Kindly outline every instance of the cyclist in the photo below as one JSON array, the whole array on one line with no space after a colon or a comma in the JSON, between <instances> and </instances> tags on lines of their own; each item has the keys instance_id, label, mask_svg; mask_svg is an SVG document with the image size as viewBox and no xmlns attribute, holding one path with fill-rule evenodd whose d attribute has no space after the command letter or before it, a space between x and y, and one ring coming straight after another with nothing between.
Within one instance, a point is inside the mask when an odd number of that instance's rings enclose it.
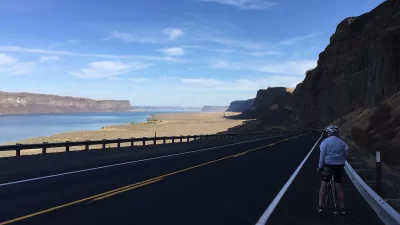
<instances>
[{"instance_id":1,"label":"cyclist","mask_svg":"<svg viewBox=\"0 0 400 225\"><path fill-rule=\"evenodd\" d=\"M344 165L347 157L348 151L348 145L342 140L338 137L339 129L335 126L329 126L326 130L328 133L328 138L321 142L320 149L320 158L318 168L318 172L323 172L325 167L329 167L333 174L336 185L336 188L338 195L340 210L340 214L344 215L348 214L344 207L344 195L341 183L344 171ZM329 182L329 177L323 174L319 194L319 204L317 209L317 213L321 213L326 190L326 182Z\"/></svg>"}]
</instances>

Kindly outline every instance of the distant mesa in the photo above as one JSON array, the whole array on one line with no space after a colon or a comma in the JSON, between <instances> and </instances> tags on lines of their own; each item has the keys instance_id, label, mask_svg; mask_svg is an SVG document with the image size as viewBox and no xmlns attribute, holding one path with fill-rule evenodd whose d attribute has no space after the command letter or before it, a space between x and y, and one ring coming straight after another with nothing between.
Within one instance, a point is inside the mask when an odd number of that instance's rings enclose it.
<instances>
[{"instance_id":1,"label":"distant mesa","mask_svg":"<svg viewBox=\"0 0 400 225\"><path fill-rule=\"evenodd\" d=\"M262 89L257 92L257 95L252 105L248 108L241 114L237 116L237 118L244 119L259 119L264 121L268 124L273 125L279 125L283 122L290 118L291 112L290 102L293 89L288 88L284 87L269 87L266 89Z\"/></svg>"},{"instance_id":2,"label":"distant mesa","mask_svg":"<svg viewBox=\"0 0 400 225\"><path fill-rule=\"evenodd\" d=\"M24 114L57 113L93 112L118 112L131 110L132 106L128 100L92 100L94 99L75 97L50 95L44 94L20 93L0 92L0 114Z\"/></svg>"},{"instance_id":3,"label":"distant mesa","mask_svg":"<svg viewBox=\"0 0 400 225\"><path fill-rule=\"evenodd\" d=\"M253 99L243 100L239 100L231 102L229 108L228 106L227 112L243 112L245 111L252 106L255 100L254 97Z\"/></svg>"},{"instance_id":4,"label":"distant mesa","mask_svg":"<svg viewBox=\"0 0 400 225\"><path fill-rule=\"evenodd\" d=\"M134 110L149 111L200 111L203 109L200 107L192 107L174 106L136 106L135 105Z\"/></svg>"},{"instance_id":5,"label":"distant mesa","mask_svg":"<svg viewBox=\"0 0 400 225\"><path fill-rule=\"evenodd\" d=\"M228 108L228 106L204 106L201 111L204 112L225 112Z\"/></svg>"}]
</instances>

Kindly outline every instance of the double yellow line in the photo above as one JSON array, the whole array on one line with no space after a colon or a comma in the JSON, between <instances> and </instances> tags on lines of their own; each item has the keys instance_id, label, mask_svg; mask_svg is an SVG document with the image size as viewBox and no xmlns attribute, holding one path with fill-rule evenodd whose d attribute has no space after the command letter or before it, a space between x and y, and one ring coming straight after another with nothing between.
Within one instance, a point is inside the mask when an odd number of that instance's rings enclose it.
<instances>
[{"instance_id":1,"label":"double yellow line","mask_svg":"<svg viewBox=\"0 0 400 225\"><path fill-rule=\"evenodd\" d=\"M112 196L144 186L161 181L167 177L191 170L231 158L234 158L242 156L251 152L275 145L275 144L283 142L305 135L306 133L300 135L289 138L256 148L239 153L235 154L225 157L200 164L180 170L149 179L144 181L129 185L109 191L92 196L68 203L54 207L41 211L17 218L3 222L0 222L0 225L4 225L9 224L26 219L39 215L43 214L59 209L67 207L73 205L85 202L90 203L107 198Z\"/></svg>"}]
</instances>

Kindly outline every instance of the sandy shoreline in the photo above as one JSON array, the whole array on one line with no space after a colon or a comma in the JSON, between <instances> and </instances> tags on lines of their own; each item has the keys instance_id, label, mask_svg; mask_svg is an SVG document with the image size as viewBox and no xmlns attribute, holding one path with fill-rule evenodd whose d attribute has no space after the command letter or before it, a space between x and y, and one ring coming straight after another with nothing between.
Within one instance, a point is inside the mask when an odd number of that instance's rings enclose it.
<instances>
[{"instance_id":1,"label":"sandy shoreline","mask_svg":"<svg viewBox=\"0 0 400 225\"><path fill-rule=\"evenodd\" d=\"M162 136L198 135L199 134L214 134L242 124L244 120L231 120L223 118L223 112L206 112L181 112L183 113L159 114L152 115L147 122L122 125L111 125L95 131L76 131L57 134L46 137L40 137L6 143L5 145L12 145L17 143L24 144L30 144L48 142L50 143L55 142L78 141L126 138L132 138ZM6 152L0 152L0 157L15 156L15 151L8 151ZM37 150L30 150L22 151L22 155L41 153L39 149ZM48 152L56 152L65 151L64 149L58 148L53 149L48 149ZM71 149L72 150L82 150L83 147L78 146ZM99 146L93 146L90 148L99 148ZM226 113L226 115L234 115L231 113Z\"/></svg>"}]
</instances>

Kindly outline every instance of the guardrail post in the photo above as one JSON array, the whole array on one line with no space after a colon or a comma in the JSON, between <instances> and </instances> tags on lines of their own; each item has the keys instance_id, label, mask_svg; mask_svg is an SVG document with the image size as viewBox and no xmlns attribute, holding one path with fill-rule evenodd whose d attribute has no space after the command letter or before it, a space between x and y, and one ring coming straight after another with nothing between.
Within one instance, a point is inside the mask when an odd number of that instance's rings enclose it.
<instances>
[{"instance_id":1,"label":"guardrail post","mask_svg":"<svg viewBox=\"0 0 400 225\"><path fill-rule=\"evenodd\" d=\"M102 149L105 149L106 147L106 143L102 143ZM103 139L103 141L107 141L107 139Z\"/></svg>"},{"instance_id":2,"label":"guardrail post","mask_svg":"<svg viewBox=\"0 0 400 225\"><path fill-rule=\"evenodd\" d=\"M379 196L383 197L382 181L381 164L381 153L380 151L376 151L376 192L377 192Z\"/></svg>"},{"instance_id":3,"label":"guardrail post","mask_svg":"<svg viewBox=\"0 0 400 225\"><path fill-rule=\"evenodd\" d=\"M143 137L143 146L147 145L146 144L146 139L147 138Z\"/></svg>"},{"instance_id":4,"label":"guardrail post","mask_svg":"<svg viewBox=\"0 0 400 225\"><path fill-rule=\"evenodd\" d=\"M190 136L187 136L187 142L191 141L190 140Z\"/></svg>"},{"instance_id":5,"label":"guardrail post","mask_svg":"<svg viewBox=\"0 0 400 225\"><path fill-rule=\"evenodd\" d=\"M87 143L85 145L85 149L86 151L89 150L89 144ZM86 140L86 142L88 142L91 140Z\"/></svg>"},{"instance_id":6,"label":"guardrail post","mask_svg":"<svg viewBox=\"0 0 400 225\"><path fill-rule=\"evenodd\" d=\"M153 139L153 144L156 145L156 138Z\"/></svg>"},{"instance_id":7,"label":"guardrail post","mask_svg":"<svg viewBox=\"0 0 400 225\"><path fill-rule=\"evenodd\" d=\"M163 144L166 144L166 137L164 135L163 140Z\"/></svg>"},{"instance_id":8,"label":"guardrail post","mask_svg":"<svg viewBox=\"0 0 400 225\"><path fill-rule=\"evenodd\" d=\"M183 139L182 134L180 137L180 143L182 143Z\"/></svg>"},{"instance_id":9,"label":"guardrail post","mask_svg":"<svg viewBox=\"0 0 400 225\"><path fill-rule=\"evenodd\" d=\"M173 136L172 139L172 143L175 143L175 140Z\"/></svg>"},{"instance_id":10,"label":"guardrail post","mask_svg":"<svg viewBox=\"0 0 400 225\"><path fill-rule=\"evenodd\" d=\"M131 147L135 146L134 145L134 138L131 138Z\"/></svg>"},{"instance_id":11,"label":"guardrail post","mask_svg":"<svg viewBox=\"0 0 400 225\"><path fill-rule=\"evenodd\" d=\"M16 156L20 156L21 149L17 147L16 152ZM16 143L16 146L20 146L23 144Z\"/></svg>"},{"instance_id":12,"label":"guardrail post","mask_svg":"<svg viewBox=\"0 0 400 225\"><path fill-rule=\"evenodd\" d=\"M70 143L70 141L66 141L66 152L70 152L70 147L68 143Z\"/></svg>"},{"instance_id":13,"label":"guardrail post","mask_svg":"<svg viewBox=\"0 0 400 225\"><path fill-rule=\"evenodd\" d=\"M47 153L47 149L45 145L42 149L42 154L46 154ZM48 142L43 142L43 144L48 144Z\"/></svg>"},{"instance_id":14,"label":"guardrail post","mask_svg":"<svg viewBox=\"0 0 400 225\"><path fill-rule=\"evenodd\" d=\"M118 138L117 145L118 148L122 147L121 146L121 140L120 142L121 138Z\"/></svg>"}]
</instances>

